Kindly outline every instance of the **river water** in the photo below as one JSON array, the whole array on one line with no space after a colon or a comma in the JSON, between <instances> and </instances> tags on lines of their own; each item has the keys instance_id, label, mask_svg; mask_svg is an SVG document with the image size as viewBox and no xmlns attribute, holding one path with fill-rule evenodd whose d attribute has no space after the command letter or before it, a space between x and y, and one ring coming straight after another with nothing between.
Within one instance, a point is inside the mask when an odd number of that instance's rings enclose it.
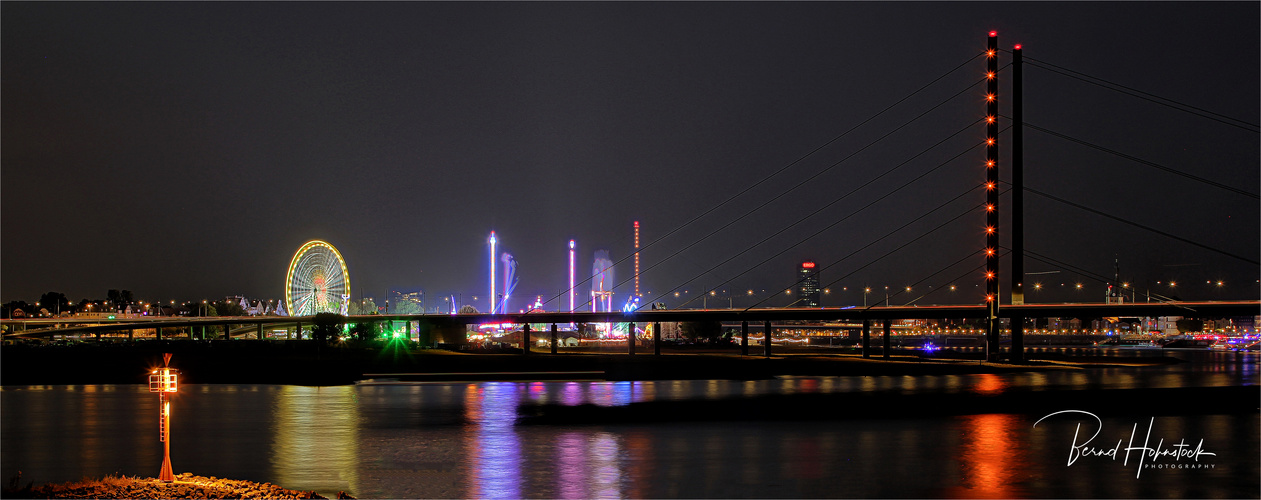
<instances>
[{"instance_id":1,"label":"river water","mask_svg":"<svg viewBox=\"0 0 1261 500\"><path fill-rule=\"evenodd\" d=\"M515 425L518 406L543 403L617 405L650 400L724 398L800 392L996 393L1081 388L1256 386L1258 355L1226 352L1154 352L1136 355L1176 355L1192 362L1169 366L967 376L797 377L761 381L501 382L422 384L367 384L323 388L269 385L186 385L173 400L172 461L176 472L261 481L332 496L341 490L360 498L560 498L1095 497L1257 497L1261 489L1261 418L1256 414L1141 417L1109 415L1118 408L1064 408L1091 412L1058 415L1033 426L1043 415L997 414L813 421L552 425ZM140 385L82 385L74 386L4 386L0 393L0 480L7 482L21 469L24 481L66 481L109 474L156 476L162 459L158 434L157 397ZM1118 457L1070 455L1095 430L1100 435L1088 445L1102 454L1119 446ZM1188 451L1183 456L1155 456L1129 447ZM819 412L846 412L847 408L819 408Z\"/></svg>"}]
</instances>

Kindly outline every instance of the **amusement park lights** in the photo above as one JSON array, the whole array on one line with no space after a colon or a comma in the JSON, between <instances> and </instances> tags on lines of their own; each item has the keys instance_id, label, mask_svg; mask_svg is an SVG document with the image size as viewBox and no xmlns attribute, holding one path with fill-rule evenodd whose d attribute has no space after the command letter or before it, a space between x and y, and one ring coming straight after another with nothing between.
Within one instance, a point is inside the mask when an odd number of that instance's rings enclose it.
<instances>
[{"instance_id":1,"label":"amusement park lights","mask_svg":"<svg viewBox=\"0 0 1261 500\"><path fill-rule=\"evenodd\" d=\"M495 314L496 310L495 280L496 274L495 268L496 254L496 241L495 232L491 231L489 239L490 249L490 280L488 300L491 306L490 310L490 314Z\"/></svg>"},{"instance_id":2,"label":"amusement park lights","mask_svg":"<svg viewBox=\"0 0 1261 500\"><path fill-rule=\"evenodd\" d=\"M573 313L575 309L575 240L569 240L569 298L570 312Z\"/></svg>"}]
</instances>

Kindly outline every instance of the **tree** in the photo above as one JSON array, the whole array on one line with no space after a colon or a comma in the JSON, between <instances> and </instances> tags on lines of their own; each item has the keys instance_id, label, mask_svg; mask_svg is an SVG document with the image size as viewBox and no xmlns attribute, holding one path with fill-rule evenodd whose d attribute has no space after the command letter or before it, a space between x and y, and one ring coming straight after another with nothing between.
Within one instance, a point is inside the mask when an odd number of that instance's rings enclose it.
<instances>
[{"instance_id":1,"label":"tree","mask_svg":"<svg viewBox=\"0 0 1261 500\"><path fill-rule=\"evenodd\" d=\"M371 299L363 299L359 301L351 300L348 305L348 313L352 315L357 315L378 314L378 310L375 302Z\"/></svg>"},{"instance_id":2,"label":"tree","mask_svg":"<svg viewBox=\"0 0 1261 500\"><path fill-rule=\"evenodd\" d=\"M679 324L680 334L686 338L694 341L717 342L722 336L722 326L720 321L698 321L696 322L682 322Z\"/></svg>"},{"instance_id":3,"label":"tree","mask_svg":"<svg viewBox=\"0 0 1261 500\"><path fill-rule=\"evenodd\" d=\"M14 301L4 304L3 309L3 318L23 317L27 316L26 310L34 307L24 301L17 300L19 301Z\"/></svg>"},{"instance_id":4,"label":"tree","mask_svg":"<svg viewBox=\"0 0 1261 500\"><path fill-rule=\"evenodd\" d=\"M411 300L399 300L395 305L395 314L417 314L424 313L420 306L419 302Z\"/></svg>"},{"instance_id":5,"label":"tree","mask_svg":"<svg viewBox=\"0 0 1261 500\"><path fill-rule=\"evenodd\" d=\"M322 312L315 315L313 319L312 336L316 341L329 343L333 343L337 341L345 323L345 317L339 314L334 313Z\"/></svg>"},{"instance_id":6,"label":"tree","mask_svg":"<svg viewBox=\"0 0 1261 500\"><path fill-rule=\"evenodd\" d=\"M241 307L239 302L235 302L229 299L217 305L215 309L220 316L244 316L246 311Z\"/></svg>"},{"instance_id":7,"label":"tree","mask_svg":"<svg viewBox=\"0 0 1261 500\"><path fill-rule=\"evenodd\" d=\"M219 316L218 311L212 303L195 303L191 302L184 305L189 311L188 316Z\"/></svg>"},{"instance_id":8,"label":"tree","mask_svg":"<svg viewBox=\"0 0 1261 500\"><path fill-rule=\"evenodd\" d=\"M43 294L39 302L42 308L46 309L54 315L70 311L70 303L63 293L50 291Z\"/></svg>"},{"instance_id":9,"label":"tree","mask_svg":"<svg viewBox=\"0 0 1261 500\"><path fill-rule=\"evenodd\" d=\"M1175 322L1177 328L1180 333L1190 333L1203 331L1203 321L1195 319L1180 319Z\"/></svg>"},{"instance_id":10,"label":"tree","mask_svg":"<svg viewBox=\"0 0 1261 500\"><path fill-rule=\"evenodd\" d=\"M376 328L374 323L366 322L359 322L351 325L349 330L356 340L367 340L375 338Z\"/></svg>"}]
</instances>

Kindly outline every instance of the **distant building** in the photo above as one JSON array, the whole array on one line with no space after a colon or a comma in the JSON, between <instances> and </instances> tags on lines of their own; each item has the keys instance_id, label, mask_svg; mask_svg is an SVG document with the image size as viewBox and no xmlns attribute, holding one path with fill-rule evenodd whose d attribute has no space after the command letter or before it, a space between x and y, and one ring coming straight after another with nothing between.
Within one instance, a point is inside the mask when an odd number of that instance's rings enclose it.
<instances>
[{"instance_id":1,"label":"distant building","mask_svg":"<svg viewBox=\"0 0 1261 500\"><path fill-rule=\"evenodd\" d=\"M802 262L797 272L799 298L794 307L821 307L821 291L819 273L818 269L813 261Z\"/></svg>"},{"instance_id":2,"label":"distant building","mask_svg":"<svg viewBox=\"0 0 1261 500\"><path fill-rule=\"evenodd\" d=\"M392 291L391 296L387 303L389 314L416 314L424 312L424 291L406 292Z\"/></svg>"}]
</instances>

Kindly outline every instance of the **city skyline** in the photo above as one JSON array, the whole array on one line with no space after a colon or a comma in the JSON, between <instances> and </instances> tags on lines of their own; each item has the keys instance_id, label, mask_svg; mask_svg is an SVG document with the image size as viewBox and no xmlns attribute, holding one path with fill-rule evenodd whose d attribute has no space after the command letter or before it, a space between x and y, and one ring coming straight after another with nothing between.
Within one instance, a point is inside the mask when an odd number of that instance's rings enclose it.
<instances>
[{"instance_id":1,"label":"city skyline","mask_svg":"<svg viewBox=\"0 0 1261 500\"><path fill-rule=\"evenodd\" d=\"M567 307L568 241L576 240L577 270L589 269L595 250L607 250L616 265L618 307L632 288L633 222L641 222L641 288L675 306L673 292L735 291L795 289L785 270L810 257L820 264L825 307L862 304L855 287L977 288L982 257L949 268L983 242L979 213L946 222L984 198L975 191L920 222L913 221L981 182L980 149L948 162L981 134L980 86L949 100L984 69L978 55L990 30L997 30L1003 50L1022 43L1027 57L1055 65L1026 68L1026 121L1146 161L1255 193L1258 185L1258 134L1085 83L1061 67L1255 124L1259 108L1258 4L278 4L4 4L3 13L2 215L0 301L33 300L51 290L76 298L100 298L111 288L162 301L233 296L282 298L285 265L304 241L324 239L344 253L356 298L403 290L482 296L487 278L485 236L492 231L520 264L516 304L543 294L549 310ZM1027 186L1205 246L1197 247L1034 195L1026 195L1028 251L1109 278L1116 261L1137 290L1202 299L1256 299L1258 267L1223 253L1255 258L1261 250L1257 201L1163 172L1035 130L1025 131ZM1026 258L1026 300L1103 300L1106 284L1057 264ZM835 144L827 142L945 73L949 77ZM977 303L946 291L922 299L927 303ZM879 136L907 122L909 128L880 143ZM940 101L947 103L920 121L911 120ZM944 145L912 160L913 155L944 139Z\"/></svg>"}]
</instances>

